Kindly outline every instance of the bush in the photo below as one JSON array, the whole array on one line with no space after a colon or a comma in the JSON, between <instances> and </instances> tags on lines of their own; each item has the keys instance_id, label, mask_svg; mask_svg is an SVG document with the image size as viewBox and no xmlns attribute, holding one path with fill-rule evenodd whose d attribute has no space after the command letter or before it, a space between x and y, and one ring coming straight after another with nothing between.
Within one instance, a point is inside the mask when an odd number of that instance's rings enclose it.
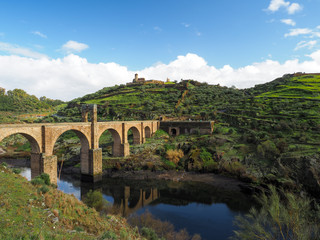
<instances>
[{"instance_id":1,"label":"bush","mask_svg":"<svg viewBox=\"0 0 320 240\"><path fill-rule=\"evenodd\" d=\"M114 240L118 239L117 235L112 231L107 231L98 239L104 239L102 240L107 239Z\"/></svg>"},{"instance_id":2,"label":"bush","mask_svg":"<svg viewBox=\"0 0 320 240\"><path fill-rule=\"evenodd\" d=\"M167 169L175 169L176 167L175 163L172 162L167 160L164 160L164 168Z\"/></svg>"},{"instance_id":3,"label":"bush","mask_svg":"<svg viewBox=\"0 0 320 240\"><path fill-rule=\"evenodd\" d=\"M50 185L50 176L46 173L42 173L40 176L40 177L44 182L46 185Z\"/></svg>"},{"instance_id":4,"label":"bush","mask_svg":"<svg viewBox=\"0 0 320 240\"><path fill-rule=\"evenodd\" d=\"M2 166L6 168L7 166L8 168L8 164L6 162L2 162L1 165Z\"/></svg>"},{"instance_id":5,"label":"bush","mask_svg":"<svg viewBox=\"0 0 320 240\"><path fill-rule=\"evenodd\" d=\"M21 173L21 169L17 168L13 168L12 171L12 172L16 174L20 174Z\"/></svg>"},{"instance_id":6,"label":"bush","mask_svg":"<svg viewBox=\"0 0 320 240\"><path fill-rule=\"evenodd\" d=\"M50 190L48 186L44 185L42 185L39 189L40 192L45 193L46 193Z\"/></svg>"},{"instance_id":7,"label":"bush","mask_svg":"<svg viewBox=\"0 0 320 240\"><path fill-rule=\"evenodd\" d=\"M98 211L102 210L102 209L104 205L104 200L101 192L97 190L94 191L90 190L86 195L84 201L89 207L93 207L94 208Z\"/></svg>"},{"instance_id":8,"label":"bush","mask_svg":"<svg viewBox=\"0 0 320 240\"><path fill-rule=\"evenodd\" d=\"M34 185L44 185L44 183L45 185L44 180L37 176L37 177L31 180L31 183Z\"/></svg>"},{"instance_id":9,"label":"bush","mask_svg":"<svg viewBox=\"0 0 320 240\"><path fill-rule=\"evenodd\" d=\"M212 159L212 154L209 152L203 147L201 152L200 154L200 158L204 163L207 162L211 161Z\"/></svg>"},{"instance_id":10,"label":"bush","mask_svg":"<svg viewBox=\"0 0 320 240\"><path fill-rule=\"evenodd\" d=\"M42 175L37 176L33 179L31 181L32 184L35 185L50 185L50 178L48 174L44 173L40 174Z\"/></svg>"},{"instance_id":11,"label":"bush","mask_svg":"<svg viewBox=\"0 0 320 240\"><path fill-rule=\"evenodd\" d=\"M316 204L315 201L304 197L297 196L291 193L282 190L278 193L274 186L269 186L270 192L270 196L264 193L257 199L262 206L260 210L253 208L250 211L245 217L240 216L236 217L235 223L240 230L236 231L234 239L286 239L313 240L320 239L320 224L319 205ZM281 196L283 196L283 200L281 200Z\"/></svg>"},{"instance_id":12,"label":"bush","mask_svg":"<svg viewBox=\"0 0 320 240\"><path fill-rule=\"evenodd\" d=\"M183 151L180 149L178 150L174 149L176 150L169 149L166 153L166 157L169 161L175 163L173 164L177 164L184 155Z\"/></svg>"},{"instance_id":13,"label":"bush","mask_svg":"<svg viewBox=\"0 0 320 240\"><path fill-rule=\"evenodd\" d=\"M157 235L153 229L145 227L142 227L141 230L141 235L145 237L149 240L157 240L159 239Z\"/></svg>"}]
</instances>

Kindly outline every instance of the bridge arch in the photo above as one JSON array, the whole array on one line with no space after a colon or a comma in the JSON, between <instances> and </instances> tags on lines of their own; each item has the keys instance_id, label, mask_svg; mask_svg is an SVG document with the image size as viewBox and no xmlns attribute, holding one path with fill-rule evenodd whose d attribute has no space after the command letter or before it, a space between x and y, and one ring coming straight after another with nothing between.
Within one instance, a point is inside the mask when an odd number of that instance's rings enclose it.
<instances>
[{"instance_id":1,"label":"bridge arch","mask_svg":"<svg viewBox=\"0 0 320 240\"><path fill-rule=\"evenodd\" d=\"M8 133L8 134L3 136L0 140L0 142L4 140L6 138L11 136L20 134L21 135L27 139L31 146L31 152L34 153L40 153L40 145L36 139L35 138L35 137L27 133L19 132L15 133Z\"/></svg>"},{"instance_id":2,"label":"bridge arch","mask_svg":"<svg viewBox=\"0 0 320 240\"><path fill-rule=\"evenodd\" d=\"M149 126L146 126L144 132L145 130L145 138L150 138L151 136L151 131Z\"/></svg>"},{"instance_id":3,"label":"bridge arch","mask_svg":"<svg viewBox=\"0 0 320 240\"><path fill-rule=\"evenodd\" d=\"M54 145L63 134L70 131L74 132L76 134L80 141L80 159L81 173L84 174L88 174L90 164L89 157L89 152L90 144L88 139L86 135L80 131L75 129L65 129L65 130L56 135L52 142L52 148L50 153L52 156L54 149Z\"/></svg>"},{"instance_id":4,"label":"bridge arch","mask_svg":"<svg viewBox=\"0 0 320 240\"><path fill-rule=\"evenodd\" d=\"M128 134L131 129L133 136L133 144L139 144L141 143L140 132L135 126L132 126L130 129L129 127Z\"/></svg>"},{"instance_id":5,"label":"bridge arch","mask_svg":"<svg viewBox=\"0 0 320 240\"><path fill-rule=\"evenodd\" d=\"M113 140L112 151L112 155L117 157L118 156L122 156L121 139L120 135L117 130L116 130L112 128L106 128L108 129L104 129L98 137L98 139L99 141L103 133L105 133L107 130L111 135Z\"/></svg>"}]
</instances>

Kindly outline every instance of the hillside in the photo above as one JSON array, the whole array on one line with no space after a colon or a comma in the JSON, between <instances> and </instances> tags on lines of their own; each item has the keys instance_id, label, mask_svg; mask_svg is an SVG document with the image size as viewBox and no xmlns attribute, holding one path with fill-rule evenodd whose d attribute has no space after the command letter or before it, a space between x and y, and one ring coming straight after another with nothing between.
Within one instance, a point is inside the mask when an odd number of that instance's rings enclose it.
<instances>
[{"instance_id":1,"label":"hillside","mask_svg":"<svg viewBox=\"0 0 320 240\"><path fill-rule=\"evenodd\" d=\"M157 119L161 116L168 120L174 119L179 120L215 120L214 134L210 136L181 136L160 141L151 139L150 145L146 144L142 146L131 146L132 158L142 160L140 168L153 169L159 166L159 170L164 168L197 171L206 171L227 174L258 184L265 183L277 184L296 189L302 186L316 196L320 191L320 115L319 110L320 76L316 74L294 74L286 75L271 82L248 89L241 90L202 83L192 80L185 80L178 83L162 84L147 84L125 85L104 88L97 92L72 100L59 110L57 114L39 119L38 122L53 121L81 121L81 104L98 104L99 121L112 120L134 120ZM110 159L111 155L112 138L110 134L102 137L100 141L106 163L106 168L121 168L121 166L112 166ZM68 156L78 152L80 148L79 141L76 135L69 134L75 145L69 150L62 145L57 144L57 154ZM22 141L17 149L25 150L29 147ZM2 143L3 148L9 152L7 146L10 142L9 138ZM123 163L124 168L138 168L130 165L129 159L129 166ZM150 163L147 158L158 160L154 163ZM168 150L174 150L169 155Z\"/></svg>"},{"instance_id":2,"label":"hillside","mask_svg":"<svg viewBox=\"0 0 320 240\"><path fill-rule=\"evenodd\" d=\"M69 102L66 107L61 109L58 114L64 118L50 119L57 121L80 121L80 104L98 104L99 120L112 120L157 119L161 116L167 119L215 120L215 128L213 136L205 140L179 138L171 141L172 143L170 148L183 151L185 157L179 167L185 168L187 163L194 158L199 160L199 165L192 170L205 170L235 173L229 163L236 161L240 164L236 169L247 172L244 176L249 175L258 182L284 184L288 187L302 185L308 188L308 191L315 193L320 192L319 178L320 152L320 115L319 111L320 103L320 76L316 74L294 74L286 75L271 82L248 89L241 90L202 83L192 80L166 85L160 85L152 84L129 86L122 85L104 89ZM200 157L201 153L205 154L209 153L215 167L203 168L204 161ZM162 158L166 158L166 146L164 151L158 149ZM235 174L241 176L241 172Z\"/></svg>"},{"instance_id":3,"label":"hillside","mask_svg":"<svg viewBox=\"0 0 320 240\"><path fill-rule=\"evenodd\" d=\"M39 100L35 95L30 95L23 90L19 89L15 89L6 93L4 89L0 87L0 122L5 123L17 122L24 121L29 121L36 118L38 116L43 116L54 113L55 107L63 103L62 101L58 100L53 100L42 96Z\"/></svg>"}]
</instances>

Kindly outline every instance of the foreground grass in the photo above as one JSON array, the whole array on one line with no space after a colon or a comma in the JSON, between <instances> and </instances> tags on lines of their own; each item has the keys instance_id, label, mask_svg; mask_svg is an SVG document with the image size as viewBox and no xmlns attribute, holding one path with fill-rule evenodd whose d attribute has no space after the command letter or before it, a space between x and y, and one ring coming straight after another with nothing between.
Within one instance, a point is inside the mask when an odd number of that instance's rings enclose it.
<instances>
[{"instance_id":1,"label":"foreground grass","mask_svg":"<svg viewBox=\"0 0 320 240\"><path fill-rule=\"evenodd\" d=\"M102 217L96 210L88 207L72 195L65 194L51 186L45 194L40 191L41 187L34 186L23 177L14 173L5 166L0 165L0 239L141 239L137 231L128 225L125 219L115 216Z\"/></svg>"}]
</instances>

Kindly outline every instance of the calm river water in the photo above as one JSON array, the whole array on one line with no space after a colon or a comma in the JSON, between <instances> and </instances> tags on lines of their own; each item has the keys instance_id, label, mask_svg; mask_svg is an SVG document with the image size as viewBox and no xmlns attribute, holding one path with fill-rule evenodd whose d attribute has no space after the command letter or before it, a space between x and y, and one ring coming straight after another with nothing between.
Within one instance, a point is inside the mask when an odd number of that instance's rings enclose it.
<instances>
[{"instance_id":1,"label":"calm river water","mask_svg":"<svg viewBox=\"0 0 320 240\"><path fill-rule=\"evenodd\" d=\"M174 224L176 231L184 228L192 235L197 233L201 235L202 239L213 240L222 240L227 239L232 236L235 229L233 222L236 215L247 213L253 204L252 199L241 193L223 190L203 183L191 182L177 182L161 180L128 180L109 178L104 178L101 184L95 185L81 182L79 178L73 178L66 176L61 176L62 179L58 181L58 188L64 192L75 196L79 199L87 193L90 189L102 191L104 199L110 202L121 211L123 215L127 217L131 214L141 214L148 210L154 216L164 221L168 221ZM22 174L30 180L30 168L23 168Z\"/></svg>"}]
</instances>

